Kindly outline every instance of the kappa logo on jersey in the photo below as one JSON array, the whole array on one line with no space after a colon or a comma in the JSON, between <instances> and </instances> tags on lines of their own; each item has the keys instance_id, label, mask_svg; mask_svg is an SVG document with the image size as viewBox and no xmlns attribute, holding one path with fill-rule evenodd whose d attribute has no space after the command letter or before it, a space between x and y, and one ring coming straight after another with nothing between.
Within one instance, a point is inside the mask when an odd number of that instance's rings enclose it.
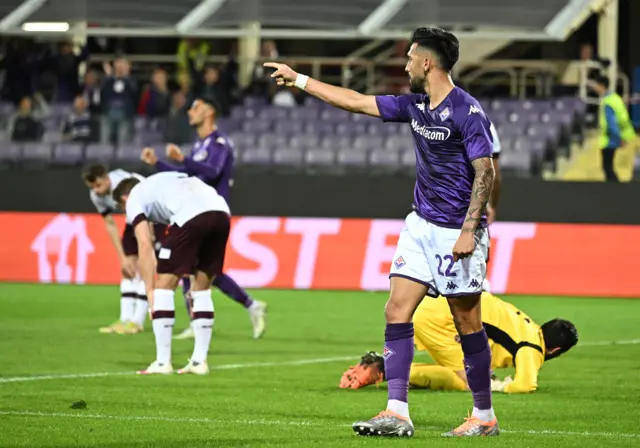
<instances>
[{"instance_id":1,"label":"kappa logo on jersey","mask_svg":"<svg viewBox=\"0 0 640 448\"><path fill-rule=\"evenodd\" d=\"M480 284L476 279L472 279L470 283L469 282L469 287L476 288L480 286Z\"/></svg>"},{"instance_id":2,"label":"kappa logo on jersey","mask_svg":"<svg viewBox=\"0 0 640 448\"><path fill-rule=\"evenodd\" d=\"M451 134L451 130L445 127L436 126L432 127L421 125L414 119L411 122L411 124L413 131L421 135L425 138L429 140L433 140L442 141L447 140Z\"/></svg>"},{"instance_id":3,"label":"kappa logo on jersey","mask_svg":"<svg viewBox=\"0 0 640 448\"><path fill-rule=\"evenodd\" d=\"M469 113L468 115L475 113L481 114L482 113L481 109L477 107L474 105L470 105Z\"/></svg>"},{"instance_id":4,"label":"kappa logo on jersey","mask_svg":"<svg viewBox=\"0 0 640 448\"><path fill-rule=\"evenodd\" d=\"M406 263L402 256L399 256L394 262L395 267L398 269L399 269L405 265Z\"/></svg>"},{"instance_id":5,"label":"kappa logo on jersey","mask_svg":"<svg viewBox=\"0 0 640 448\"><path fill-rule=\"evenodd\" d=\"M446 286L446 288L450 290L457 289L457 286L454 282L450 281L449 281Z\"/></svg>"},{"instance_id":6,"label":"kappa logo on jersey","mask_svg":"<svg viewBox=\"0 0 640 448\"><path fill-rule=\"evenodd\" d=\"M395 352L386 346L385 345L383 352L383 358L386 360L390 358L391 356L395 355Z\"/></svg>"},{"instance_id":7,"label":"kappa logo on jersey","mask_svg":"<svg viewBox=\"0 0 640 448\"><path fill-rule=\"evenodd\" d=\"M416 106L420 111L425 112L425 103L417 103Z\"/></svg>"},{"instance_id":8,"label":"kappa logo on jersey","mask_svg":"<svg viewBox=\"0 0 640 448\"><path fill-rule=\"evenodd\" d=\"M441 121L445 121L450 115L450 110L447 106L442 112L440 112L439 116Z\"/></svg>"},{"instance_id":9,"label":"kappa logo on jersey","mask_svg":"<svg viewBox=\"0 0 640 448\"><path fill-rule=\"evenodd\" d=\"M206 159L208 155L208 153L206 149L201 149L203 150L198 150L193 156L193 160L197 162L200 162Z\"/></svg>"}]
</instances>

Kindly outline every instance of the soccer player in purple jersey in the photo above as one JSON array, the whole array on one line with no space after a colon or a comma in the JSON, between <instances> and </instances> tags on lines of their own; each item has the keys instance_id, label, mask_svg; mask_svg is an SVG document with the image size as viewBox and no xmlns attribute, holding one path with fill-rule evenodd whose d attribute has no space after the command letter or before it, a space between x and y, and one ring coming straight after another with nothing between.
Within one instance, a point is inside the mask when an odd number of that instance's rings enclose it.
<instances>
[{"instance_id":1,"label":"soccer player in purple jersey","mask_svg":"<svg viewBox=\"0 0 640 448\"><path fill-rule=\"evenodd\" d=\"M232 141L216 127L216 113L219 108L215 99L203 96L196 98L188 112L190 123L196 130L198 137L189 156L185 156L179 147L173 144L167 145L167 157L181 165L176 165L158 160L153 148L145 148L142 153L141 158L146 164L154 166L160 171L178 171L197 177L215 189L225 200L229 203L229 190L232 183L234 156ZM253 336L256 340L262 336L266 328L266 303L252 299L230 276L223 273L213 279L213 285L222 291L226 295L242 305L248 310L253 328ZM187 311L191 317L190 280L186 276L183 280L183 289ZM193 330L190 325L182 334L175 336L179 339L193 338Z\"/></svg>"},{"instance_id":2,"label":"soccer player in purple jersey","mask_svg":"<svg viewBox=\"0 0 640 448\"><path fill-rule=\"evenodd\" d=\"M461 341L467 379L474 403L472 415L459 427L443 435L448 436L492 436L500 433L492 406L491 383L491 352L481 318L480 299L486 271L488 236L485 211L490 198L494 177L490 123L476 99L453 84L450 73L459 56L459 41L452 33L436 28L419 28L413 34L405 70L409 75L412 94L396 96L367 96L355 91L330 85L297 73L282 63L265 63L276 70L272 75L279 85L295 86L336 107L381 118L385 121L409 123L413 134L417 159L417 178L414 193L414 211L407 216L405 226L400 235L390 274L390 296L385 308L386 322L384 356L388 387L388 403L386 409L371 419L354 423L353 430L362 435L385 436L413 436L414 427L409 415L408 398L409 372L414 353L412 315L426 294L435 298L440 294L446 297Z\"/></svg>"}]
</instances>

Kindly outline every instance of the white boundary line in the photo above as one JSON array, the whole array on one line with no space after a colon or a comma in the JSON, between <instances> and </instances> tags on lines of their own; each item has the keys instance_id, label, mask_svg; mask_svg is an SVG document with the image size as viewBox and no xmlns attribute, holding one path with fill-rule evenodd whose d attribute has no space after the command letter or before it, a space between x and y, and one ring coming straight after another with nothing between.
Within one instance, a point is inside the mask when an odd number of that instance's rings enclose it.
<instances>
[{"instance_id":1,"label":"white boundary line","mask_svg":"<svg viewBox=\"0 0 640 448\"><path fill-rule=\"evenodd\" d=\"M300 421L284 420L266 420L262 419L248 420L226 420L203 418L178 418L158 416L126 416L95 414L77 413L56 413L25 411L0 411L0 416L29 417L93 419L121 421L156 421L176 423L188 423L228 425L229 424L249 425L308 426L326 426L319 423L301 420ZM510 434L521 434L539 436L573 436L619 438L640 438L640 434L631 433L563 431L549 430L501 430L502 432ZM445 429L432 426L424 427L419 426L418 430L436 431ZM349 427L345 425L337 425L340 427Z\"/></svg>"},{"instance_id":2,"label":"white boundary line","mask_svg":"<svg viewBox=\"0 0 640 448\"><path fill-rule=\"evenodd\" d=\"M215 365L210 368L213 370L229 370L259 367L269 367L292 366L310 365L340 361L355 360L360 356L341 356L337 357L308 359L285 361L263 362ZM123 376L132 375L136 372L108 372L65 374L40 375L17 377L0 377L0 385L7 383L27 382L51 380L68 379L93 378L115 376ZM640 344L640 339L629 339L631 340L579 342L576 347L593 347L623 345L635 345Z\"/></svg>"},{"instance_id":3,"label":"white boundary line","mask_svg":"<svg viewBox=\"0 0 640 448\"><path fill-rule=\"evenodd\" d=\"M357 356L339 356L341 357L321 358L296 360L288 361L262 362L235 364L227 364L210 366L212 370L228 370L261 367L295 366L326 363L340 361L354 360L358 358ZM117 376L134 375L136 372L108 372L69 374L59 374L47 375L0 378L0 384L7 383L26 382L50 380L65 379L94 378L98 377Z\"/></svg>"}]
</instances>

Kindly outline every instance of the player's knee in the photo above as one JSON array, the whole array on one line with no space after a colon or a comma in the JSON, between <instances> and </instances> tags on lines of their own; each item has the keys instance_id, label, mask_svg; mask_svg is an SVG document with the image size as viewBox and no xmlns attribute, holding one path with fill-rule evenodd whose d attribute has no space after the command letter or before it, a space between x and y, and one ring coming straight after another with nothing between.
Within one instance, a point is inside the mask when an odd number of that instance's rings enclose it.
<instances>
[{"instance_id":1,"label":"player's knee","mask_svg":"<svg viewBox=\"0 0 640 448\"><path fill-rule=\"evenodd\" d=\"M415 308L405 301L400 300L397 296L392 295L387 302L385 306L385 318L387 323L403 323L410 322Z\"/></svg>"},{"instance_id":2,"label":"player's knee","mask_svg":"<svg viewBox=\"0 0 640 448\"><path fill-rule=\"evenodd\" d=\"M196 271L196 272L193 278L192 287L192 291L202 291L207 290L210 288L213 278L205 272L200 271Z\"/></svg>"},{"instance_id":3,"label":"player's knee","mask_svg":"<svg viewBox=\"0 0 640 448\"><path fill-rule=\"evenodd\" d=\"M171 274L159 274L156 283L156 288L159 289L175 290L177 288L180 278L179 276Z\"/></svg>"},{"instance_id":4,"label":"player's knee","mask_svg":"<svg viewBox=\"0 0 640 448\"><path fill-rule=\"evenodd\" d=\"M450 309L454 323L459 334L465 335L481 331L483 327L481 313L479 295L478 298L472 297L462 299L460 298L454 298L448 299Z\"/></svg>"}]
</instances>

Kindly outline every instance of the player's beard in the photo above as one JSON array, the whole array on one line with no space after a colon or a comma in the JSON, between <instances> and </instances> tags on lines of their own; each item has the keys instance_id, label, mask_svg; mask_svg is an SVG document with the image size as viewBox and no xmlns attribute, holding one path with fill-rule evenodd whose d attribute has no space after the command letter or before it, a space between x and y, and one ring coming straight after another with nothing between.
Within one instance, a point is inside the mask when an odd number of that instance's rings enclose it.
<instances>
[{"instance_id":1,"label":"player's beard","mask_svg":"<svg viewBox=\"0 0 640 448\"><path fill-rule=\"evenodd\" d=\"M424 94L425 92L425 84L426 78L424 77L410 77L410 91L415 94Z\"/></svg>"}]
</instances>

